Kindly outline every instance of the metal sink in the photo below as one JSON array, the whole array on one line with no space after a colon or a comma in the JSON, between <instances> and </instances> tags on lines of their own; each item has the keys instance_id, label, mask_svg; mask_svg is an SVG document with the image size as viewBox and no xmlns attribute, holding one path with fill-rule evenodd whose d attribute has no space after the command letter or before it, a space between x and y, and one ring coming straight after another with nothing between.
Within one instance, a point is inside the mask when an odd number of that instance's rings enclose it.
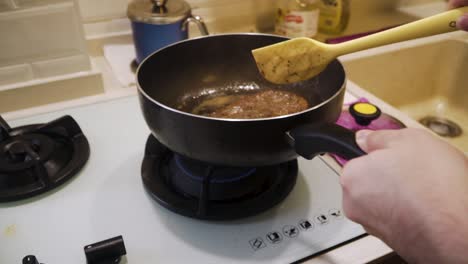
<instances>
[{"instance_id":1,"label":"metal sink","mask_svg":"<svg viewBox=\"0 0 468 264\"><path fill-rule=\"evenodd\" d=\"M457 33L446 39L440 38L421 40L382 48L367 52L364 56L357 55L343 60L349 79L358 85L426 126L465 152L468 152L468 34L461 34Z\"/></svg>"}]
</instances>

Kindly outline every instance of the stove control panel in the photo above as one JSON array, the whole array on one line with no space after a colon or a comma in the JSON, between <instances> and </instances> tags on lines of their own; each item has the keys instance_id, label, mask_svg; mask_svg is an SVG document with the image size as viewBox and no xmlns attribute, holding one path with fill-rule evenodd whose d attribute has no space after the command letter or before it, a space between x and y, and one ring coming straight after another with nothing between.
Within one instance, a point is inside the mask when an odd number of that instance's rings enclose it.
<instances>
[{"instance_id":1,"label":"stove control panel","mask_svg":"<svg viewBox=\"0 0 468 264\"><path fill-rule=\"evenodd\" d=\"M288 223L279 228L263 234L259 234L248 241L250 246L253 251L258 251L282 243L289 243L293 239L299 238L305 235L309 232L313 232L330 224L331 225L337 221L343 220L344 217L341 209L332 208L325 212L316 213L311 219L301 219L296 222Z\"/></svg>"}]
</instances>

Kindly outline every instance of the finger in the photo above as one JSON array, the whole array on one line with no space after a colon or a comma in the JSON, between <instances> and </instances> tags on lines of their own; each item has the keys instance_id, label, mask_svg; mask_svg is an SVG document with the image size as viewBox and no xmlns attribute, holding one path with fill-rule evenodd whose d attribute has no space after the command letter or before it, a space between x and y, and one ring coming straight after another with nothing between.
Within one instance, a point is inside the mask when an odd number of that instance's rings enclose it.
<instances>
[{"instance_id":1,"label":"finger","mask_svg":"<svg viewBox=\"0 0 468 264\"><path fill-rule=\"evenodd\" d=\"M343 210L346 216L351 220L358 223L363 224L367 218L362 217L366 215L365 212L362 212L362 205L359 201L358 191L361 186L360 175L362 175L361 173L368 163L367 159L368 155L360 158L352 160L346 163L341 174L340 181L340 186L341 184L343 194L342 198Z\"/></svg>"},{"instance_id":2,"label":"finger","mask_svg":"<svg viewBox=\"0 0 468 264\"><path fill-rule=\"evenodd\" d=\"M468 0L451 0L449 3L449 7L451 8L455 8L464 6L468 6Z\"/></svg>"},{"instance_id":3,"label":"finger","mask_svg":"<svg viewBox=\"0 0 468 264\"><path fill-rule=\"evenodd\" d=\"M401 139L401 134L400 130L385 130L375 131L365 130L361 130L356 133L356 143L366 152L371 152L376 150L383 149L387 148L394 144L395 141Z\"/></svg>"},{"instance_id":4,"label":"finger","mask_svg":"<svg viewBox=\"0 0 468 264\"><path fill-rule=\"evenodd\" d=\"M466 13L465 15L459 18L457 22L457 26L458 28L463 30L468 31L468 16Z\"/></svg>"}]
</instances>

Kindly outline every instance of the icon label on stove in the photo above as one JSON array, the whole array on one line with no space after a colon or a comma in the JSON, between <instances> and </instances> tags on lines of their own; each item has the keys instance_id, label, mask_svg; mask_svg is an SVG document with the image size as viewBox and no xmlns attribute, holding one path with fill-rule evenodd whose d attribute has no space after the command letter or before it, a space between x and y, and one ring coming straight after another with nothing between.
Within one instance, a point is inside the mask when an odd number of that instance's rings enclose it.
<instances>
[{"instance_id":1,"label":"icon label on stove","mask_svg":"<svg viewBox=\"0 0 468 264\"><path fill-rule=\"evenodd\" d=\"M268 233L266 237L269 242L273 244L276 244L281 242L282 240L282 235L278 232L275 231L273 232Z\"/></svg>"},{"instance_id":2,"label":"icon label on stove","mask_svg":"<svg viewBox=\"0 0 468 264\"><path fill-rule=\"evenodd\" d=\"M322 225L328 224L329 220L329 217L328 216L324 214L319 214L321 215L317 215L315 218L316 223Z\"/></svg>"},{"instance_id":3,"label":"icon label on stove","mask_svg":"<svg viewBox=\"0 0 468 264\"><path fill-rule=\"evenodd\" d=\"M309 230L313 229L314 225L308 220L302 220L299 223L299 227L300 225L301 229L305 230Z\"/></svg>"},{"instance_id":4,"label":"icon label on stove","mask_svg":"<svg viewBox=\"0 0 468 264\"><path fill-rule=\"evenodd\" d=\"M257 238L250 240L249 243L251 245L252 249L256 251L265 247L266 247L266 243L264 242L262 238L258 237Z\"/></svg>"},{"instance_id":5,"label":"icon label on stove","mask_svg":"<svg viewBox=\"0 0 468 264\"><path fill-rule=\"evenodd\" d=\"M286 236L293 238L293 237L297 237L299 234L299 229L296 227L291 225L287 225L283 227L283 234Z\"/></svg>"},{"instance_id":6,"label":"icon label on stove","mask_svg":"<svg viewBox=\"0 0 468 264\"><path fill-rule=\"evenodd\" d=\"M332 209L328 211L330 212L329 213L330 217L337 219L339 219L343 217L343 215L341 211L341 210L336 209Z\"/></svg>"}]
</instances>

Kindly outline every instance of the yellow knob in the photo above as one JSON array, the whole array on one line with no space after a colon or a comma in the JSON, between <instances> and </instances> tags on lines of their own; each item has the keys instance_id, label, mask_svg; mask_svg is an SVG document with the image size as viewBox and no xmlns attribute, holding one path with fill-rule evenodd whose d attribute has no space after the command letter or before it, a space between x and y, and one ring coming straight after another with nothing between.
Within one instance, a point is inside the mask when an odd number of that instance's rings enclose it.
<instances>
[{"instance_id":1,"label":"yellow knob","mask_svg":"<svg viewBox=\"0 0 468 264\"><path fill-rule=\"evenodd\" d=\"M353 107L355 111L365 115L372 115L378 112L378 111L377 107L371 104L367 103L357 103L356 105L355 103Z\"/></svg>"},{"instance_id":2,"label":"yellow knob","mask_svg":"<svg viewBox=\"0 0 468 264\"><path fill-rule=\"evenodd\" d=\"M381 113L380 109L376 106L372 104L368 103L361 102L350 105L349 109L349 113L353 116L356 122L360 125L365 126L369 125L372 121L380 117Z\"/></svg>"}]
</instances>

